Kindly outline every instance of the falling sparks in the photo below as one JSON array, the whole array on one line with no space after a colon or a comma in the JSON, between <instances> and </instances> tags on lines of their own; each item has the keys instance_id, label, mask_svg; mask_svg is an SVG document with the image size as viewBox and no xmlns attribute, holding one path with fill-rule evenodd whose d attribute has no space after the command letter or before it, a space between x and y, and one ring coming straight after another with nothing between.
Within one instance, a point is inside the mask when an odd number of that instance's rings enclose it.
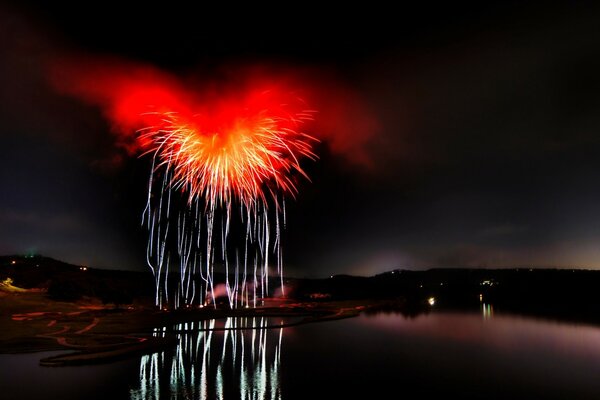
<instances>
[{"instance_id":1,"label":"falling sparks","mask_svg":"<svg viewBox=\"0 0 600 400\"><path fill-rule=\"evenodd\" d=\"M216 77L175 77L153 67L108 57L63 56L49 67L49 79L57 90L101 107L117 138L117 145L131 154L141 155L151 161L147 197L141 222L148 232L146 261L154 276L156 304L161 309L216 306L219 302L229 307L255 307L279 285L284 296L282 232L286 227L286 199L295 198L298 193L298 181L309 179L302 164L317 157L313 148L318 141L325 141L331 153L362 167L371 166L371 159L365 152L365 144L378 128L377 122L354 92L337 83L335 77L293 69L276 71L269 67L236 68ZM308 126L319 135L305 133ZM318 117L312 105L319 109Z\"/></svg>"},{"instance_id":2,"label":"falling sparks","mask_svg":"<svg viewBox=\"0 0 600 400\"><path fill-rule=\"evenodd\" d=\"M313 111L302 109L296 112L281 104L270 90L251 92L241 101L222 100L212 113L186 114L171 110L153 111L145 115L155 123L139 131L137 139L143 154L153 157L143 221L148 230L147 262L155 277L157 306L169 305L174 308L211 304L216 308L220 289L215 280L215 267L220 268L225 277L224 290L230 308L256 306L259 299L269 296L269 277L270 261L274 260L283 292L283 264L281 246L281 232L285 218L285 197L297 194L296 177L307 177L299 162L305 158L314 160L316 156L311 147L316 140L301 131L302 124L312 119ZM178 280L169 282L170 266L174 261L179 265ZM236 231L239 237L231 238L231 231Z\"/></svg>"}]
</instances>

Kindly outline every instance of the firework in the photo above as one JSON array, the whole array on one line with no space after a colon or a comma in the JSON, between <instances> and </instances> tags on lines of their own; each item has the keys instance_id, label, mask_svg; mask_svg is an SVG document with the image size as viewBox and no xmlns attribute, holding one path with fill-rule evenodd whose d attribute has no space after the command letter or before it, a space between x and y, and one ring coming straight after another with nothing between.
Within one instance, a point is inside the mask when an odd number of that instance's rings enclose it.
<instances>
[{"instance_id":1,"label":"firework","mask_svg":"<svg viewBox=\"0 0 600 400\"><path fill-rule=\"evenodd\" d=\"M317 114L303 101L306 97L319 106L318 133L331 152L367 169L371 167L365 144L378 126L353 92L337 84L334 76L309 77L291 71L266 75L264 70L235 71L224 81L207 80L200 85L182 81L152 67L108 58L61 58L51 69L51 80L57 89L101 107L118 138L118 145L130 152L151 159L147 198L142 221L148 232L146 260L155 277L157 306L175 308L191 306L216 306L218 300L225 297L231 308L255 306L270 292L270 270L277 275L283 293L283 269L282 232L286 225L285 200L297 196L298 180L308 178L301 164L316 157L313 148L317 140L305 133L305 126Z\"/></svg>"},{"instance_id":2,"label":"firework","mask_svg":"<svg viewBox=\"0 0 600 400\"><path fill-rule=\"evenodd\" d=\"M285 215L285 197L297 194L296 180L298 176L308 177L299 163L303 158L316 159L311 147L316 139L302 132L302 124L312 119L313 111L302 109L296 111L287 103L282 103L276 90L255 90L233 100L221 98L216 105L193 114L187 111L161 105L153 106L142 116L146 120L151 120L153 124L138 131L137 141L143 155L152 156L152 166L143 221L149 232L147 262L155 276L157 306L168 304L176 308L195 304L205 305L209 302L216 307L218 291L215 285L215 264L225 269L225 291L230 307L257 305L257 298L268 296L270 259L275 261L280 282L283 287L281 231ZM175 261L179 265L178 280L169 282L170 266ZM230 240L231 230L238 232L244 238ZM243 275L239 278L242 268L240 252L243 252ZM249 267L253 270L253 280L248 279Z\"/></svg>"},{"instance_id":3,"label":"firework","mask_svg":"<svg viewBox=\"0 0 600 400\"><path fill-rule=\"evenodd\" d=\"M306 176L299 163L299 159L306 157L314 159L315 155L312 151L312 137L298 131L301 124L312 117L312 111L285 114L274 112L268 108L258 109L252 114L248 112L249 107L241 106L238 114L231 115L231 110L219 110L216 117L212 116L196 115L191 118L186 118L175 111L154 113L160 124L141 130L139 137L140 146L158 160L157 168L165 167L170 176L169 187L184 190L188 195L190 204L202 199L206 200L206 206L210 209L227 206L236 201L250 211L259 205L267 203L267 195L277 202L279 193L295 195L296 188L290 172L297 172ZM264 193L267 184L272 184L270 192Z\"/></svg>"}]
</instances>

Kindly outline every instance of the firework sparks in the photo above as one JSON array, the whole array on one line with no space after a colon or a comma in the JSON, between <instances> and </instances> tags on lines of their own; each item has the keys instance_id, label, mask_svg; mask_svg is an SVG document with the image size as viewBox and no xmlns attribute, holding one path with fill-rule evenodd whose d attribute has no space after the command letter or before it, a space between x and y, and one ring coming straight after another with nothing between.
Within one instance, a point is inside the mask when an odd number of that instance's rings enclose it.
<instances>
[{"instance_id":1,"label":"firework sparks","mask_svg":"<svg viewBox=\"0 0 600 400\"><path fill-rule=\"evenodd\" d=\"M304 123L312 119L313 111L302 109L296 111L282 104L273 90L261 90L248 93L242 101L220 101L217 108L193 114L172 107L158 106L159 111L145 112L143 118L154 120L152 125L138 131L137 141L142 153L153 157L147 202L143 220L149 232L147 262L155 276L157 305L170 304L176 308L193 305L195 298L201 304L212 303L216 308L217 296L214 279L215 263L225 268L225 291L231 308L249 305L248 287L253 286L252 305L256 306L259 287L261 298L269 295L269 254L273 253L282 286L283 278L280 217L285 214L284 197L297 194L296 176L307 176L300 166L301 158L316 159L311 145L317 140L299 130ZM230 258L229 232L239 224L244 238L244 273L240 287L240 248L235 248L235 258ZM169 262L172 256L179 261L179 280L169 283ZM254 264L254 281L247 284L248 261ZM216 238L215 225L221 225L220 242ZM230 280L230 263L235 263L234 278ZM204 286L203 295L196 296L197 285ZM176 252L167 250L174 240Z\"/></svg>"},{"instance_id":2,"label":"firework sparks","mask_svg":"<svg viewBox=\"0 0 600 400\"><path fill-rule=\"evenodd\" d=\"M317 130L331 151L364 166L370 164L363 151L365 141L373 134L375 125L353 93L336 86L335 79L309 81L293 74L271 74L267 79L262 72L249 71L231 76L223 86L212 80L192 91L190 85L153 68L120 60L76 59L57 63L50 77L58 89L101 106L119 139L118 144L130 152L150 158L152 162L142 223L148 231L147 262L155 277L156 306L173 308L214 305L225 295L230 308L256 306L269 294L273 280L269 280L270 270L278 274L282 294L284 289L283 268L282 231L286 226L285 199L296 196L298 179L309 179L302 167L303 161L317 159L313 148L317 139L305 133L304 128L316 113L304 101L305 96L320 107ZM302 95L292 89L303 87Z\"/></svg>"},{"instance_id":3,"label":"firework sparks","mask_svg":"<svg viewBox=\"0 0 600 400\"><path fill-rule=\"evenodd\" d=\"M225 122L221 128L216 128L204 118L196 117L188 121L175 112L166 112L159 114L161 125L142 129L139 139L141 145L160 162L156 166L168 168L171 178L170 187L188 192L190 204L201 198L206 199L207 207L213 209L237 201L251 211L260 203L266 203L265 184L274 183L275 190L271 189L270 197L277 201L278 193L296 195L296 188L290 172L295 171L306 176L299 163L301 157L315 158L311 143L315 139L296 130L303 122L311 119L312 112L308 111L288 116L270 115L268 109L259 111L255 116L241 116Z\"/></svg>"}]
</instances>

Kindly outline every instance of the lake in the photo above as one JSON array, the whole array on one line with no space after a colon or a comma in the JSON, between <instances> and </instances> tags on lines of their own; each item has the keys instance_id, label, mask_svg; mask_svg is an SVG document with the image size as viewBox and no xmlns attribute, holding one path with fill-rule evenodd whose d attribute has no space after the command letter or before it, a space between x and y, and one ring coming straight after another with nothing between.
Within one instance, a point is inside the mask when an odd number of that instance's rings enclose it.
<instances>
[{"instance_id":1,"label":"lake","mask_svg":"<svg viewBox=\"0 0 600 400\"><path fill-rule=\"evenodd\" d=\"M432 312L408 318L400 314L388 313L361 316L354 318L282 328L277 326L290 321L273 318L239 318L175 326L180 333L180 342L175 350L96 366L47 368L38 366L39 359L52 353L16 355L0 355L0 391L2 399L192 399L321 399L438 398L442 396L457 396L461 399L494 398L600 399L600 327L566 323L494 313L492 307L484 304L479 312ZM163 327L157 327L155 335L163 335Z\"/></svg>"}]
</instances>

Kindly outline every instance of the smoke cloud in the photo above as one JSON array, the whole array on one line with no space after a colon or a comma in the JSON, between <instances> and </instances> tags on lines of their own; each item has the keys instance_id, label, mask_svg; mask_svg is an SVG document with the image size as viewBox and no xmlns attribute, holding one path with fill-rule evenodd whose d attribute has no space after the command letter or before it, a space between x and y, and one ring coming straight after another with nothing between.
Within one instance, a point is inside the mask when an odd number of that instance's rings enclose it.
<instances>
[{"instance_id":1,"label":"smoke cloud","mask_svg":"<svg viewBox=\"0 0 600 400\"><path fill-rule=\"evenodd\" d=\"M377 133L378 125L374 116L355 92L336 81L333 77L306 71L293 71L289 68L280 68L276 71L272 68L258 66L223 69L219 74L207 74L206 78L197 74L179 77L151 66L112 57L63 56L50 63L48 76L53 87L61 93L76 97L89 104L100 106L118 140L118 144L132 153L137 152L136 131L160 123L158 114L171 113L193 117L203 116L203 124L216 125L227 121L233 125L236 118L246 118L249 111L260 112L256 107L269 107L269 112L281 115L296 114L309 111L313 121L302 125L301 130L323 142L333 154L352 164L368 168L373 165L368 149L368 144ZM222 126L208 126L217 131Z\"/></svg>"}]
</instances>

